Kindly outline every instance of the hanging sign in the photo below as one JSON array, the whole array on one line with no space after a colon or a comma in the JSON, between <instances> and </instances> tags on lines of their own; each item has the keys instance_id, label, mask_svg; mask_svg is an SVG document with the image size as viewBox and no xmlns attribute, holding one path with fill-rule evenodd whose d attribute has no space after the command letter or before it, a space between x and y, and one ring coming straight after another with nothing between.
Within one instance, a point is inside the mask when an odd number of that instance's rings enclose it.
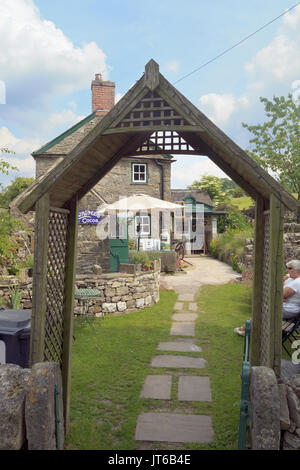
<instances>
[{"instance_id":1,"label":"hanging sign","mask_svg":"<svg viewBox=\"0 0 300 470\"><path fill-rule=\"evenodd\" d=\"M80 210L79 212L78 219L78 223L81 224L98 224L102 219L102 217L97 210Z\"/></svg>"}]
</instances>

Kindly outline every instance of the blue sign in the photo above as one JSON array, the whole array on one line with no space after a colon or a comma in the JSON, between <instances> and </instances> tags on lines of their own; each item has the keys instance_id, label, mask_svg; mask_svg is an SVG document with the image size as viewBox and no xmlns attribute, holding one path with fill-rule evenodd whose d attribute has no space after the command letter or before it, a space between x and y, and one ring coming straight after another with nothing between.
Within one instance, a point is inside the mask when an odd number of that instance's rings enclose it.
<instances>
[{"instance_id":1,"label":"blue sign","mask_svg":"<svg viewBox=\"0 0 300 470\"><path fill-rule=\"evenodd\" d=\"M79 212L78 219L78 223L81 224L98 224L102 219L102 217L97 210L80 210Z\"/></svg>"}]
</instances>

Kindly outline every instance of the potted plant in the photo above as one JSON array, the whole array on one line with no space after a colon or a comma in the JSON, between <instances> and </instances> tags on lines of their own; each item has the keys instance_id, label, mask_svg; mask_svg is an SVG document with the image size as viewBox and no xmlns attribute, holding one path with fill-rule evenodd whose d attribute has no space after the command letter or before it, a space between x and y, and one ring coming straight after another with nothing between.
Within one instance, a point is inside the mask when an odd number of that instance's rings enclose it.
<instances>
[{"instance_id":1,"label":"potted plant","mask_svg":"<svg viewBox=\"0 0 300 470\"><path fill-rule=\"evenodd\" d=\"M147 254L144 252L134 252L132 256L132 262L136 265L137 269L137 271L141 271L141 269L144 264L145 263L149 261Z\"/></svg>"},{"instance_id":2,"label":"potted plant","mask_svg":"<svg viewBox=\"0 0 300 470\"><path fill-rule=\"evenodd\" d=\"M152 265L151 261L147 261L143 263L143 270L148 271L150 271L152 267Z\"/></svg>"}]
</instances>

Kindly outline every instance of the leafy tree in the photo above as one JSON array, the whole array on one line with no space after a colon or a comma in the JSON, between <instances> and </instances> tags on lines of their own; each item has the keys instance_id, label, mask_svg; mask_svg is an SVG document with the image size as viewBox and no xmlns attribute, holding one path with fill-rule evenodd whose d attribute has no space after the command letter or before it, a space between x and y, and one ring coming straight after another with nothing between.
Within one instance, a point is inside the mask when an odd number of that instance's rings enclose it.
<instances>
[{"instance_id":1,"label":"leafy tree","mask_svg":"<svg viewBox=\"0 0 300 470\"><path fill-rule=\"evenodd\" d=\"M215 176L208 175L203 177L199 180L195 180L192 184L187 187L190 189L199 189L207 191L214 205L217 206L227 201L229 196L229 190L223 190L223 184L222 179Z\"/></svg>"},{"instance_id":2,"label":"leafy tree","mask_svg":"<svg viewBox=\"0 0 300 470\"><path fill-rule=\"evenodd\" d=\"M0 158L0 172L7 175L8 174L10 170L17 170L17 168L13 166L5 160L2 158ZM0 153L3 154L13 154L14 152L6 148L0 148Z\"/></svg>"},{"instance_id":3,"label":"leafy tree","mask_svg":"<svg viewBox=\"0 0 300 470\"><path fill-rule=\"evenodd\" d=\"M11 201L34 181L34 178L28 177L16 177L15 180L10 183L0 194L0 207L7 208L8 208Z\"/></svg>"},{"instance_id":4,"label":"leafy tree","mask_svg":"<svg viewBox=\"0 0 300 470\"><path fill-rule=\"evenodd\" d=\"M266 120L263 124L253 125L242 123L243 127L247 128L254 136L250 141L251 146L249 154L264 167L267 171L270 170L275 174L275 178L283 185L292 192L297 194L298 199L300 199L300 128L299 124L300 120L300 101L296 102L290 93L286 99L284 96L278 97L274 96L272 102L266 98L260 97L260 101L264 104ZM300 207L298 213L298 218L300 222Z\"/></svg>"}]
</instances>

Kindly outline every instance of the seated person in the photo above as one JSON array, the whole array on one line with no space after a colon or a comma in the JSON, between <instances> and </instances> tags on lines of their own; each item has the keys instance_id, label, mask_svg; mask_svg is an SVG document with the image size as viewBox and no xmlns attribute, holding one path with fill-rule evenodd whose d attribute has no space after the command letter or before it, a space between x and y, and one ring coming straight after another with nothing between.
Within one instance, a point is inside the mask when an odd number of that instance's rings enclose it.
<instances>
[{"instance_id":1,"label":"seated person","mask_svg":"<svg viewBox=\"0 0 300 470\"><path fill-rule=\"evenodd\" d=\"M300 260L292 260L285 265L288 271L288 275L284 277L283 292L283 319L288 319L296 317L300 312ZM245 336L245 326L241 326L241 327L233 329L235 333L241 336Z\"/></svg>"}]
</instances>

